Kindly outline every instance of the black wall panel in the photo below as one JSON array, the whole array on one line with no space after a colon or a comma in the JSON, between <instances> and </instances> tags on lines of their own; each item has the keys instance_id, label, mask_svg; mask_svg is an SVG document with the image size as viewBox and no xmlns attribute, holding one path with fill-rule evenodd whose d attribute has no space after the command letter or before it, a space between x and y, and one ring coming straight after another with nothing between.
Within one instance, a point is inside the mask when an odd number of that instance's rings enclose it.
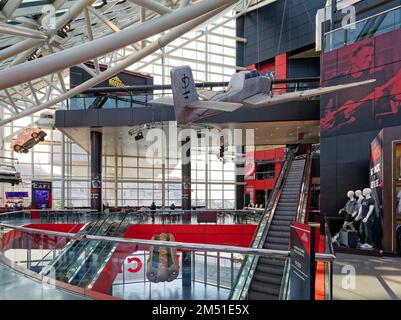
<instances>
[{"instance_id":1,"label":"black wall panel","mask_svg":"<svg viewBox=\"0 0 401 320\"><path fill-rule=\"evenodd\" d=\"M242 66L246 66L250 65L274 58L276 55L296 50L304 47L309 46L315 42L315 17L317 10L324 6L326 0L280 0L271 4L248 13L237 19L237 36L247 38L247 43L237 43L237 65Z\"/></svg>"}]
</instances>

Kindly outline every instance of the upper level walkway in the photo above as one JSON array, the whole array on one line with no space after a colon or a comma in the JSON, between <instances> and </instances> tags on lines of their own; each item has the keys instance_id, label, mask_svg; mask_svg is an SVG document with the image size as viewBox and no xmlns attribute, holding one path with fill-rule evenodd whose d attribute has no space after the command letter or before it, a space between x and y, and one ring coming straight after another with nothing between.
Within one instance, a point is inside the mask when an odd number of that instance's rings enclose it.
<instances>
[{"instance_id":1,"label":"upper level walkway","mask_svg":"<svg viewBox=\"0 0 401 320\"><path fill-rule=\"evenodd\" d=\"M48 284L42 283L12 269L0 262L0 300L88 300L88 298L56 288Z\"/></svg>"}]
</instances>

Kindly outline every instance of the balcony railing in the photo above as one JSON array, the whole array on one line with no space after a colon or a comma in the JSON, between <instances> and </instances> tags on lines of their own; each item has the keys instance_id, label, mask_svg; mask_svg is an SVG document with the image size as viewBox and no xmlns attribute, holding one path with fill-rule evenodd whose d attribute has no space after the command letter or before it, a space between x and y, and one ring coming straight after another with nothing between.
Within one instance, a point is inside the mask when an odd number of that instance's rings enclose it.
<instances>
[{"instance_id":1,"label":"balcony railing","mask_svg":"<svg viewBox=\"0 0 401 320\"><path fill-rule=\"evenodd\" d=\"M325 52L329 52L358 42L372 38L379 35L399 29L401 26L401 5L396 7L367 18L329 32L325 34L324 49Z\"/></svg>"}]
</instances>

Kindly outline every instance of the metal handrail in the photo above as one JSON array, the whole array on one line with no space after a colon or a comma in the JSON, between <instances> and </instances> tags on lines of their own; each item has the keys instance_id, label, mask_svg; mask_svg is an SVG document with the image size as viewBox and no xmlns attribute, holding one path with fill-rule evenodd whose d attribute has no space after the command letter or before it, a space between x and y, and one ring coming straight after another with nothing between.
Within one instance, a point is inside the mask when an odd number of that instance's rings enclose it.
<instances>
[{"instance_id":1,"label":"metal handrail","mask_svg":"<svg viewBox=\"0 0 401 320\"><path fill-rule=\"evenodd\" d=\"M269 205L266 209L264 214L261 219L252 239L252 248L258 248L262 247L273 219L274 213L281 195L282 188L285 182L293 159L295 155L290 149L285 161L277 181L273 192L270 196L268 201ZM236 300L244 299L249 287L258 262L259 256L251 256L247 255L245 258L237 277L235 284L230 294L229 299Z\"/></svg>"},{"instance_id":2,"label":"metal handrail","mask_svg":"<svg viewBox=\"0 0 401 320\"><path fill-rule=\"evenodd\" d=\"M349 29L352 26L366 21L381 15L387 14L389 12L397 10L401 8L401 4L400 6L395 7L373 15L365 18L348 24L344 26L339 27L333 30L329 31L325 33L325 36L333 33L337 31L345 29Z\"/></svg>"},{"instance_id":3,"label":"metal handrail","mask_svg":"<svg viewBox=\"0 0 401 320\"><path fill-rule=\"evenodd\" d=\"M99 236L93 235L80 235L55 231L42 230L16 226L0 223L0 227L18 230L31 234L39 234L53 236L63 237L76 240L81 240L83 239L112 242L124 244L152 246L157 246L180 249L184 249L201 251L224 252L230 253L251 254L269 257L286 257L289 255L289 251L285 251L265 249L261 249L242 247L235 246L217 245L202 244L196 243L174 242L154 240L135 239Z\"/></svg>"},{"instance_id":4,"label":"metal handrail","mask_svg":"<svg viewBox=\"0 0 401 320\"><path fill-rule=\"evenodd\" d=\"M63 237L76 240L88 239L89 240L96 240L126 244L150 246L156 246L180 249L184 249L202 251L221 252L247 254L251 254L268 257L285 258L289 256L290 252L283 250L278 250L255 248L244 247L224 245L218 245L194 243L178 242L138 239L99 236L93 235L84 235L55 231L43 230L17 226L0 223L0 228L12 229L22 231L31 234L39 234L43 235ZM316 256L319 261L333 261L333 256L329 254L317 254Z\"/></svg>"}]
</instances>

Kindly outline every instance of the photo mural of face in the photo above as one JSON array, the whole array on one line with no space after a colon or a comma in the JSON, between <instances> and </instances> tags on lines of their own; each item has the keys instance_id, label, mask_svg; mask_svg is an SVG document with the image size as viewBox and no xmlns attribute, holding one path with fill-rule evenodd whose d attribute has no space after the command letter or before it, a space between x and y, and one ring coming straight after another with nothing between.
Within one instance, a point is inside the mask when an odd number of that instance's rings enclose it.
<instances>
[{"instance_id":1,"label":"photo mural of face","mask_svg":"<svg viewBox=\"0 0 401 320\"><path fill-rule=\"evenodd\" d=\"M393 125L401 124L401 41L401 29L374 38L356 43L335 51L324 54L322 58L322 86L326 86L376 79L375 83L355 89L345 90L341 92L324 96L321 101L321 130L323 136L349 133L367 130L371 130Z\"/></svg>"}]
</instances>

